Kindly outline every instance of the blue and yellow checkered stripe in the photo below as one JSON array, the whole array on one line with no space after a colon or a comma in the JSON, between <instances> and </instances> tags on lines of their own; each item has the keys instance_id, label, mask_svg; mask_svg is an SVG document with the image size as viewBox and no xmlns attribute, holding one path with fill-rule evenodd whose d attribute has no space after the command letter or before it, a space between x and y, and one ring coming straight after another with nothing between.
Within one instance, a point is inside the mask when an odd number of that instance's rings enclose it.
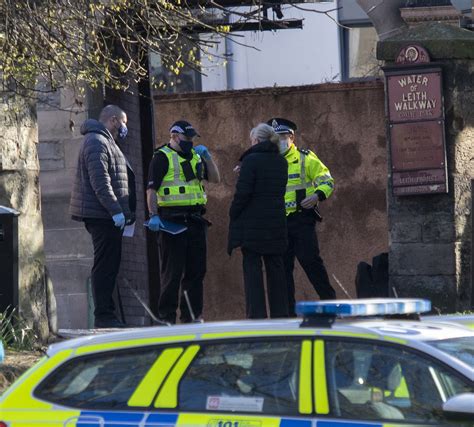
<instances>
[{"instance_id":1,"label":"blue and yellow checkered stripe","mask_svg":"<svg viewBox=\"0 0 474 427\"><path fill-rule=\"evenodd\" d=\"M151 413L129 412L85 411L78 418L76 424L68 424L68 427L151 427L229 427L390 427L380 423L367 423L330 420L302 419L279 417L274 417L254 416L250 415L242 416L229 414L209 413L204 414L176 413Z\"/></svg>"}]
</instances>

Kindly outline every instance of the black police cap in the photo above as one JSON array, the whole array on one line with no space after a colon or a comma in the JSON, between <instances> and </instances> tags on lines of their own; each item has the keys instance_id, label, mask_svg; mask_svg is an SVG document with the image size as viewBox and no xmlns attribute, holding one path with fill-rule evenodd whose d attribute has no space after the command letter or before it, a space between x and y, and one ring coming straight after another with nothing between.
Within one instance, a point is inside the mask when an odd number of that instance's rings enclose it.
<instances>
[{"instance_id":1,"label":"black police cap","mask_svg":"<svg viewBox=\"0 0 474 427\"><path fill-rule=\"evenodd\" d=\"M268 119L267 124L273 127L273 128L277 134L288 134L286 133L294 134L297 129L297 127L295 123L287 119L281 118L273 118L269 120Z\"/></svg>"},{"instance_id":2,"label":"black police cap","mask_svg":"<svg viewBox=\"0 0 474 427\"><path fill-rule=\"evenodd\" d=\"M170 132L173 133L177 133L182 134L188 137L200 136L194 128L189 122L182 120L180 121L176 121L170 128Z\"/></svg>"}]
</instances>

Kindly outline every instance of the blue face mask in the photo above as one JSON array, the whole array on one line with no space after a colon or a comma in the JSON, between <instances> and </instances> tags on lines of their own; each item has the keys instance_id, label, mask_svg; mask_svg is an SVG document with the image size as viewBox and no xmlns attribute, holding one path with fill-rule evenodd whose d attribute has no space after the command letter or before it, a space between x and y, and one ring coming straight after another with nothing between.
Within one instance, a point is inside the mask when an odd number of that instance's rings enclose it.
<instances>
[{"instance_id":1,"label":"blue face mask","mask_svg":"<svg viewBox=\"0 0 474 427\"><path fill-rule=\"evenodd\" d=\"M191 151L193 147L193 143L192 141L180 140L179 145L181 149L184 154L189 154Z\"/></svg>"},{"instance_id":2,"label":"blue face mask","mask_svg":"<svg viewBox=\"0 0 474 427\"><path fill-rule=\"evenodd\" d=\"M128 129L126 125L122 123L121 123L119 128L118 131L118 136L121 140L125 139L128 133Z\"/></svg>"}]
</instances>

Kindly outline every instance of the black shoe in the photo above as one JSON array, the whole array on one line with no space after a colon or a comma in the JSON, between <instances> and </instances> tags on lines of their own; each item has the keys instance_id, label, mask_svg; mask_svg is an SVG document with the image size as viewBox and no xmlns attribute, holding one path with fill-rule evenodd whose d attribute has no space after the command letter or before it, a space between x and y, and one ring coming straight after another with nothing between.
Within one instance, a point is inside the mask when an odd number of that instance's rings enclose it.
<instances>
[{"instance_id":1,"label":"black shoe","mask_svg":"<svg viewBox=\"0 0 474 427\"><path fill-rule=\"evenodd\" d=\"M127 325L119 320L115 318L110 318L102 319L98 318L100 319L95 319L94 326L94 328L98 329L101 328L106 329L125 328L128 326Z\"/></svg>"}]
</instances>

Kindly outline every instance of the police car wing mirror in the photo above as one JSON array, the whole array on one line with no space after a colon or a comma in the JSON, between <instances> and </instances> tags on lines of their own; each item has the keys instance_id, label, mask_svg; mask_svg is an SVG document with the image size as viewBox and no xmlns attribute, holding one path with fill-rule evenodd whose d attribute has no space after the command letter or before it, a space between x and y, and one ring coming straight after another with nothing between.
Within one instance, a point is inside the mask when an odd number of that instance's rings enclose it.
<instances>
[{"instance_id":1,"label":"police car wing mirror","mask_svg":"<svg viewBox=\"0 0 474 427\"><path fill-rule=\"evenodd\" d=\"M474 393L464 393L455 396L447 400L443 405L443 411L444 415L448 420L452 421L456 421L464 423L470 423L474 422Z\"/></svg>"}]
</instances>

